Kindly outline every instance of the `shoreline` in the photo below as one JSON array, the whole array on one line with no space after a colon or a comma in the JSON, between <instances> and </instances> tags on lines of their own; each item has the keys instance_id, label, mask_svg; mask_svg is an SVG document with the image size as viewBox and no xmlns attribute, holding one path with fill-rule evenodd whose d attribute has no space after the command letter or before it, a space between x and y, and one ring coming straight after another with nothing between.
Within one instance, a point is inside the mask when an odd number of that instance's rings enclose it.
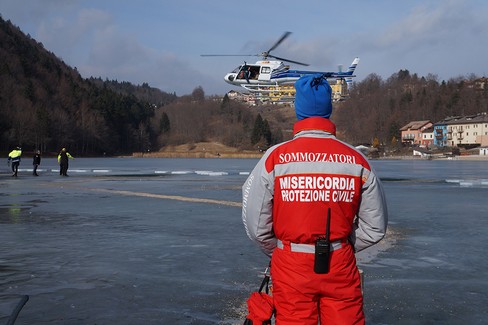
<instances>
[{"instance_id":1,"label":"shoreline","mask_svg":"<svg viewBox=\"0 0 488 325\"><path fill-rule=\"evenodd\" d=\"M130 156L120 156L122 157L145 158L258 158L258 159L262 157L263 153L241 152L231 152L233 153L225 152L194 151L183 152L177 151L168 151L164 152L151 152L147 153L141 152L135 152Z\"/></svg>"},{"instance_id":2,"label":"shoreline","mask_svg":"<svg viewBox=\"0 0 488 325\"><path fill-rule=\"evenodd\" d=\"M151 158L261 158L264 152L260 152L259 150L241 150L237 148L227 146L218 142L198 142L200 143L195 143L176 146L168 146L159 151L149 152L134 152L129 157L146 158L144 157Z\"/></svg>"},{"instance_id":3,"label":"shoreline","mask_svg":"<svg viewBox=\"0 0 488 325\"><path fill-rule=\"evenodd\" d=\"M260 148L252 150L242 150L234 147L230 147L218 142L198 142L200 143L195 143L176 146L168 146L159 151L149 152L134 152L130 155L125 156L123 157L152 158L235 158L260 159L264 154L266 150ZM430 157L414 156L411 152L407 156L404 151L404 154L375 157L366 157L370 160L488 160L488 156L470 155L463 155L451 157L447 157L438 155L431 155Z\"/></svg>"},{"instance_id":4,"label":"shoreline","mask_svg":"<svg viewBox=\"0 0 488 325\"><path fill-rule=\"evenodd\" d=\"M460 155L462 156L446 157L436 157L428 158L416 156L390 156L378 158L367 158L370 160L417 160L421 161L434 160L474 160L482 160L480 161L487 160L488 162L488 156L470 155Z\"/></svg>"},{"instance_id":5,"label":"shoreline","mask_svg":"<svg viewBox=\"0 0 488 325\"><path fill-rule=\"evenodd\" d=\"M143 152L135 152L128 156L119 156L122 157L145 158L233 158L237 159L241 158L246 159L259 159L263 156L264 152L251 152L247 151L225 152L197 151L193 151L174 151L152 152L147 153ZM406 156L388 156L377 158L368 158L368 160L417 160L421 161L430 160L471 160L488 161L488 156L466 155L444 158L427 158L415 156Z\"/></svg>"}]
</instances>

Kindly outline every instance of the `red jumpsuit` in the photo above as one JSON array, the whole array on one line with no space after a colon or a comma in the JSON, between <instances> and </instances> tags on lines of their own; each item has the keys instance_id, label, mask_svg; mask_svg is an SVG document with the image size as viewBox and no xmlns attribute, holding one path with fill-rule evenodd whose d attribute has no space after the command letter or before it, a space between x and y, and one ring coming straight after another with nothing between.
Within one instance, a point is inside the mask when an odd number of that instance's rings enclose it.
<instances>
[{"instance_id":1,"label":"red jumpsuit","mask_svg":"<svg viewBox=\"0 0 488 325\"><path fill-rule=\"evenodd\" d=\"M294 127L294 138L269 149L258 163L243 186L243 203L242 218L248 235L267 255L272 256L271 273L277 324L318 324L319 317L321 324L364 324L363 303L359 274L354 253L375 244L384 237L387 225L387 208L381 184L365 157L351 146L335 139L335 125L326 118L312 117L297 122ZM333 247L330 259L330 271L326 274L315 274L314 269L314 245L317 238L325 234L328 207L331 209L330 238Z\"/></svg>"}]
</instances>

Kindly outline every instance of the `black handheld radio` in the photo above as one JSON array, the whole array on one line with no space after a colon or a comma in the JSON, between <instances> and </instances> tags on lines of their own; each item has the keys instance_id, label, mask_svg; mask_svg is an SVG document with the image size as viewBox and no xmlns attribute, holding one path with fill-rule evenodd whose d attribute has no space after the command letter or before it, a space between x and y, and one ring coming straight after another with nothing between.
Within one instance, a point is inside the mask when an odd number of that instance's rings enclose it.
<instances>
[{"instance_id":1,"label":"black handheld radio","mask_svg":"<svg viewBox=\"0 0 488 325\"><path fill-rule=\"evenodd\" d=\"M330 225L331 211L329 206L328 210L325 237L320 237L316 240L315 247L314 272L318 274L325 274L329 272L330 243Z\"/></svg>"}]
</instances>

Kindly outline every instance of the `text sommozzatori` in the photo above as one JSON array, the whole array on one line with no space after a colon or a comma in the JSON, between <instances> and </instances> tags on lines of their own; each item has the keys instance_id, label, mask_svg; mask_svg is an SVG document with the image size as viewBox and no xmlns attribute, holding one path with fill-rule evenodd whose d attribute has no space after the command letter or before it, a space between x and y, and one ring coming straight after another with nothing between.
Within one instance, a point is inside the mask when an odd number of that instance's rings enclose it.
<instances>
[{"instance_id":1,"label":"text sommozzatori","mask_svg":"<svg viewBox=\"0 0 488 325\"><path fill-rule=\"evenodd\" d=\"M325 153L303 152L294 152L292 153L281 153L279 156L279 163L302 162L322 162L343 163L356 164L356 157L350 155L334 153Z\"/></svg>"},{"instance_id":2,"label":"text sommozzatori","mask_svg":"<svg viewBox=\"0 0 488 325\"><path fill-rule=\"evenodd\" d=\"M319 201L336 202L352 202L355 192L355 179L350 177L336 176L286 176L279 179L282 201L287 202L315 202Z\"/></svg>"}]
</instances>

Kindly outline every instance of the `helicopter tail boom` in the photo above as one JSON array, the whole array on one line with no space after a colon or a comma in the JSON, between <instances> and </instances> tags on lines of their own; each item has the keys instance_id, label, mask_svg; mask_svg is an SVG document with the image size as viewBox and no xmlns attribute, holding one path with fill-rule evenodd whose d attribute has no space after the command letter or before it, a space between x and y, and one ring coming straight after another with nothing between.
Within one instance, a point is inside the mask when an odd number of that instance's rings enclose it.
<instances>
[{"instance_id":1,"label":"helicopter tail boom","mask_svg":"<svg viewBox=\"0 0 488 325\"><path fill-rule=\"evenodd\" d=\"M277 71L272 73L271 80L278 80L297 79L305 75L314 74L322 74L325 78L336 79L345 79L348 84L352 83L352 78L356 76L352 73L354 73L359 62L359 58L357 56L351 64L346 72L329 72L319 71L297 70L291 70Z\"/></svg>"}]
</instances>

